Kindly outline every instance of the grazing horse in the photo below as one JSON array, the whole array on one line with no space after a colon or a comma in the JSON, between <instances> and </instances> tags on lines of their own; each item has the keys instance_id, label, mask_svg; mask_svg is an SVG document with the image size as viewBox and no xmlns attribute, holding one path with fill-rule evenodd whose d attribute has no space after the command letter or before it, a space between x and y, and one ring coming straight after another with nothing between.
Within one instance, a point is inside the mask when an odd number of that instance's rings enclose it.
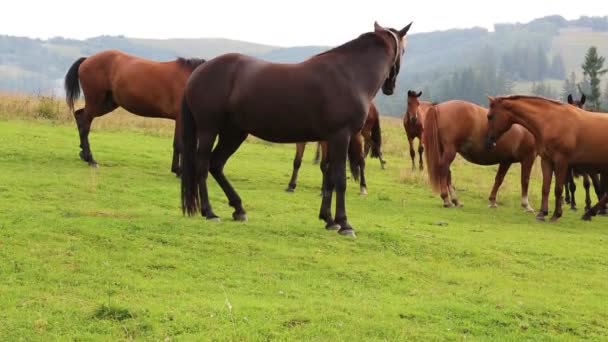
<instances>
[{"instance_id":1,"label":"grazing horse","mask_svg":"<svg viewBox=\"0 0 608 342\"><path fill-rule=\"evenodd\" d=\"M367 195L367 187L365 179L365 157L370 148L372 151L372 155L381 158L381 135L380 122L375 105L372 103L365 123L362 130L355 135L351 140L349 145L348 156L351 173L354 179L360 181L360 195ZM301 165L306 142L296 143L296 154L293 163L293 169L291 178L286 191L289 192L294 192L297 185L298 172ZM315 161L319 158L319 145L323 152L323 158L321 161L321 170L323 174L326 167L327 153L327 143L319 141ZM381 159L381 165L383 168L383 160Z\"/></svg>"},{"instance_id":2,"label":"grazing horse","mask_svg":"<svg viewBox=\"0 0 608 342\"><path fill-rule=\"evenodd\" d=\"M425 122L424 142L428 176L433 190L440 193L444 203L444 207L461 206L451 182L451 174L450 165L458 152L468 162L480 165L499 165L494 184L489 197L489 207L493 208L497 207L496 200L497 193L511 164L516 163L521 163L521 205L526 211L533 212L528 200L528 189L530 174L536 155L535 143L534 138L530 132L520 125L514 125L498 142L492 151L488 150L485 145L488 128L487 117L487 109L469 102L456 100L439 103L429 109Z\"/></svg>"},{"instance_id":3,"label":"grazing horse","mask_svg":"<svg viewBox=\"0 0 608 342\"><path fill-rule=\"evenodd\" d=\"M92 166L98 166L91 152L88 136L93 119L111 112L120 106L134 114L147 117L172 119L176 121L173 146L173 155L171 171L179 175L180 128L181 124L180 119L181 101L187 79L195 68L204 63L204 59L192 59L178 58L174 61L158 62L136 57L117 50L105 50L87 58L83 57L75 61L65 76L66 101L69 108L74 114L80 137L80 158ZM85 107L74 111L74 104L80 95L80 86L84 94Z\"/></svg>"},{"instance_id":4,"label":"grazing horse","mask_svg":"<svg viewBox=\"0 0 608 342\"><path fill-rule=\"evenodd\" d=\"M533 134L539 147L543 177L541 208L536 219L543 221L548 213L548 199L553 173L556 177L555 190L555 210L550 221L555 221L562 216L562 196L563 188L569 165L583 172L599 172L601 176L601 187L604 193L600 201L583 215L583 220L589 220L608 202L608 194L605 192L608 178L608 144L606 144L606 132L608 132L608 113L592 113L565 103L538 97L517 95L505 97L489 97L490 107L487 117L489 122L488 141L491 144L498 139L515 124L523 125Z\"/></svg>"},{"instance_id":5,"label":"grazing horse","mask_svg":"<svg viewBox=\"0 0 608 342\"><path fill-rule=\"evenodd\" d=\"M407 107L403 117L403 124L409 144L409 150L412 163L412 170L416 170L415 163L414 139L418 137L419 143L418 147L419 159L419 164L420 170L423 170L423 155L424 149L422 139L423 141L424 123L426 114L431 107L437 103L427 102L429 101L419 101L418 98L422 95L422 91L417 93L410 89L407 94Z\"/></svg>"},{"instance_id":6,"label":"grazing horse","mask_svg":"<svg viewBox=\"0 0 608 342\"><path fill-rule=\"evenodd\" d=\"M595 192L599 200L602 196L602 192L600 188L600 181L597 173L593 173L581 172L570 166L568 167L565 190L565 202L571 205L571 210L577 210L575 197L576 185L573 179L582 175L583 179L583 183L585 190L585 210L587 211L591 208L590 187L592 182ZM584 93L580 100L575 101L570 93L567 99L568 103L582 109L586 101L586 97ZM606 209L602 207L601 212L605 213Z\"/></svg>"},{"instance_id":7,"label":"grazing horse","mask_svg":"<svg viewBox=\"0 0 608 342\"><path fill-rule=\"evenodd\" d=\"M393 95L405 44L404 38L412 23L399 30L382 27L374 22L374 29L344 44L314 56L300 63L288 64L273 63L237 53L225 54L214 58L195 70L187 82L182 109L183 130L182 211L192 216L199 210L206 219L217 219L208 199L207 178L209 171L222 189L235 210L232 215L234 220L246 220L247 216L239 196L225 176L223 170L226 161L234 153L249 134L264 140L277 143L295 143L309 141L328 141L328 167L324 174L323 195L319 218L325 221L327 229L337 229L339 234L355 236L354 231L347 219L345 204L346 177L345 170L349 141L363 126L372 101L379 89L386 95ZM336 193L335 218L331 214L331 205L334 188ZM213 149L213 144L219 135L218 144Z\"/></svg>"}]
</instances>

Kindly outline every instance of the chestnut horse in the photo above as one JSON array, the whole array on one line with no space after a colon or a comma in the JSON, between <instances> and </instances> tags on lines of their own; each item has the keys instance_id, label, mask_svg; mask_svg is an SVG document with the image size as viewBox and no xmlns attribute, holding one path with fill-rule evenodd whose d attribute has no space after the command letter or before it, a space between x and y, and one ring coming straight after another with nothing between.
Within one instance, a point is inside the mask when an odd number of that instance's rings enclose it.
<instances>
[{"instance_id":1,"label":"chestnut horse","mask_svg":"<svg viewBox=\"0 0 608 342\"><path fill-rule=\"evenodd\" d=\"M348 155L351 173L354 179L360 181L360 195L367 195L367 187L365 177L365 158L368 151L372 149L372 157L380 157L382 169L385 162L381 158L381 133L379 117L376 108L372 101L367 118L362 130L355 135L351 140L349 144ZM306 142L296 144L296 154L293 163L293 169L291 178L286 191L289 192L294 192L297 185L298 172L301 165ZM317 146L317 152L315 158L315 163L319 156L319 146L323 152L323 157L321 161L321 168L322 174L326 167L327 153L327 142L319 142Z\"/></svg>"},{"instance_id":2,"label":"chestnut horse","mask_svg":"<svg viewBox=\"0 0 608 342\"><path fill-rule=\"evenodd\" d=\"M419 166L420 170L424 170L423 163L423 151L424 153L423 141L424 123L426 114L431 107L437 103L427 102L429 101L419 101L418 98L422 95L422 91L417 93L410 89L407 94L407 106L406 111L403 116L403 124L409 144L409 150L412 163L412 170L416 170L415 163L414 139L418 138L419 142L418 148L419 158Z\"/></svg>"},{"instance_id":3,"label":"chestnut horse","mask_svg":"<svg viewBox=\"0 0 608 342\"><path fill-rule=\"evenodd\" d=\"M576 185L574 179L576 177L583 176L583 183L585 190L585 210L589 210L591 208L590 187L592 182L595 192L599 200L602 194L600 187L600 181L597 173L593 173L581 172L570 166L568 167L565 190L565 202L571 206L571 210L576 210L576 201L575 197ZM580 100L574 100L571 94L569 94L567 99L568 103L582 109L586 101L586 97L583 93ZM605 213L606 209L602 207L601 212Z\"/></svg>"},{"instance_id":4,"label":"chestnut horse","mask_svg":"<svg viewBox=\"0 0 608 342\"><path fill-rule=\"evenodd\" d=\"M516 163L521 163L521 205L526 211L533 212L528 200L528 189L530 174L536 155L535 143L533 135L520 125L515 125L498 141L492 151L488 150L485 145L488 128L487 117L487 109L469 102L458 100L454 100L440 103L430 108L426 116L424 138L428 177L433 190L440 193L445 207L461 206L452 185L450 165L458 152L468 162L480 165L499 165L494 184L489 197L489 207L493 208L497 207L496 200L497 193L511 164Z\"/></svg>"},{"instance_id":5,"label":"chestnut horse","mask_svg":"<svg viewBox=\"0 0 608 342\"><path fill-rule=\"evenodd\" d=\"M67 105L74 114L80 137L80 158L92 166L97 166L90 147L88 136L93 119L111 112L120 106L136 115L147 117L172 119L176 120L173 145L173 155L171 171L179 175L180 125L180 116L181 102L186 81L195 68L206 61L202 59L189 59L179 58L173 61L157 62L130 55L116 50L105 50L87 58L83 57L75 61L65 76L65 88ZM85 107L74 111L74 104L80 95L80 85L84 94Z\"/></svg>"},{"instance_id":6,"label":"chestnut horse","mask_svg":"<svg viewBox=\"0 0 608 342\"><path fill-rule=\"evenodd\" d=\"M555 210L550 221L555 221L562 216L562 196L563 188L569 165L583 172L599 172L601 176L601 187L604 193L600 201L583 215L583 220L590 220L608 201L606 190L608 171L608 144L606 144L606 132L608 132L608 113L593 113L562 102L531 96L509 96L507 97L489 97L490 107L487 117L489 122L488 140L492 142L499 138L515 124L523 125L533 134L539 147L543 177L541 208L537 216L537 220L544 220L548 212L548 199L553 173L556 177L555 188Z\"/></svg>"},{"instance_id":7,"label":"chestnut horse","mask_svg":"<svg viewBox=\"0 0 608 342\"><path fill-rule=\"evenodd\" d=\"M300 63L286 64L273 63L237 53L225 54L214 58L195 70L187 82L182 109L183 130L182 211L192 216L198 211L208 219L217 219L208 199L207 176L209 171L222 189L235 210L232 215L234 220L246 220L247 216L239 196L225 176L223 170L224 165L249 134L264 140L277 143L294 143L312 141L328 141L328 167L324 174L323 195L319 218L325 221L327 229L338 229L338 234L354 236L354 231L347 219L345 204L346 177L345 170L349 141L363 126L372 101L379 89L386 95L393 94L405 45L404 38L412 23L399 30L384 28L374 22L374 30L335 48L314 56ZM335 218L331 214L331 205L334 188L336 193ZM219 134L218 144L212 147Z\"/></svg>"}]
</instances>

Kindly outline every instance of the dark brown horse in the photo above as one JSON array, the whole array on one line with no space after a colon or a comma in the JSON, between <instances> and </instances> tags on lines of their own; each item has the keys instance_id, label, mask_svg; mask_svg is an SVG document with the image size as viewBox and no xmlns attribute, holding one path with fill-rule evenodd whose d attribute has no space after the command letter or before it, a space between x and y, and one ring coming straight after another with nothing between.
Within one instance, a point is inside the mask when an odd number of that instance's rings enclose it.
<instances>
[{"instance_id":1,"label":"dark brown horse","mask_svg":"<svg viewBox=\"0 0 608 342\"><path fill-rule=\"evenodd\" d=\"M550 221L555 221L562 216L562 193L569 165L583 172L599 172L601 176L601 187L604 193L600 201L583 215L583 220L590 220L608 201L607 187L608 165L608 147L606 136L608 129L608 113L593 113L562 102L531 96L509 96L507 97L489 97L490 107L487 118L489 122L488 139L490 143L499 138L515 124L523 125L534 135L539 149L543 178L541 207L537 216L537 220L543 220L548 213L548 200L553 173L556 177L555 192L555 210Z\"/></svg>"},{"instance_id":2,"label":"dark brown horse","mask_svg":"<svg viewBox=\"0 0 608 342\"><path fill-rule=\"evenodd\" d=\"M528 187L531 170L537 154L534 139L531 133L522 126L518 125L513 126L496 144L492 152L485 146L488 127L487 116L487 109L472 103L456 100L440 103L430 108L425 121L425 155L427 162L427 171L433 191L440 192L445 207L461 206L451 182L451 173L450 166L457 153L469 162L480 165L499 165L494 184L489 197L490 207L495 209L497 192L508 170L513 163L521 163L521 205L526 211L533 212L528 200Z\"/></svg>"},{"instance_id":3,"label":"dark brown horse","mask_svg":"<svg viewBox=\"0 0 608 342\"><path fill-rule=\"evenodd\" d=\"M368 151L372 149L372 155L381 158L381 134L380 123L378 113L374 104L372 103L368 116L362 130L355 135L351 140L349 144L348 155L351 173L354 179L360 181L360 195L367 195L367 188L365 176L365 158ZM298 172L301 165L306 142L296 144L296 154L294 158L292 175L286 191L289 192L294 192L297 185ZM321 170L323 174L326 166L328 148L326 142L318 142L317 154L315 160L319 157L319 146L322 151ZM382 168L384 162L380 158Z\"/></svg>"},{"instance_id":4,"label":"dark brown horse","mask_svg":"<svg viewBox=\"0 0 608 342\"><path fill-rule=\"evenodd\" d=\"M289 64L272 63L237 53L225 54L214 58L195 70L187 83L182 111L183 129L182 209L185 214L193 215L198 211L208 219L217 219L208 198L207 176L210 171L224 192L235 211L232 216L236 220L247 220L241 199L223 173L224 165L249 134L274 143L295 143L309 141L328 141L328 166L324 176L323 195L319 218L325 221L327 229L337 229L340 234L354 236L354 231L347 219L345 204L346 177L345 170L349 141L363 126L373 98L381 87L385 95L393 94L404 50L404 38L411 24L400 30L386 29L375 23L373 32L368 32L342 45L312 57L301 63ZM336 192L335 219L331 214L331 205L334 188ZM213 144L219 135L218 144L213 149Z\"/></svg>"},{"instance_id":5,"label":"dark brown horse","mask_svg":"<svg viewBox=\"0 0 608 342\"><path fill-rule=\"evenodd\" d=\"M423 154L424 150L423 141L424 123L426 116L426 114L431 107L436 104L426 101L419 101L418 98L422 95L422 91L417 93L410 89L407 94L407 106L406 111L403 116L403 124L409 144L409 150L412 163L412 170L416 170L415 163L414 139L418 138L419 142L418 148L419 158L419 166L420 170L423 170Z\"/></svg>"},{"instance_id":6,"label":"dark brown horse","mask_svg":"<svg viewBox=\"0 0 608 342\"><path fill-rule=\"evenodd\" d=\"M576 201L575 197L576 185L574 178L581 176L583 177L583 183L585 190L585 211L589 210L591 208L590 187L592 182L595 192L599 200L602 196L602 192L600 186L600 180L597 173L589 173L580 171L571 166L568 167L565 190L565 202L570 205L572 210L576 210ZM584 105L586 101L586 95L582 93L581 99L575 101L570 93L567 99L568 103L584 110ZM606 208L602 208L600 213L605 214Z\"/></svg>"},{"instance_id":7,"label":"dark brown horse","mask_svg":"<svg viewBox=\"0 0 608 342\"><path fill-rule=\"evenodd\" d=\"M206 60L202 59L189 59L179 58L173 61L157 62L130 55L116 50L107 50L86 58L80 58L70 68L65 77L66 100L70 110L74 111L74 104L80 95L80 85L84 94L85 106L74 113L80 137L80 158L93 166L98 165L92 154L88 138L91 124L94 118L107 114L120 107L134 114L147 117L172 119L176 121L173 148L172 171L179 175L180 127L180 118L181 102L186 82L192 71Z\"/></svg>"}]
</instances>

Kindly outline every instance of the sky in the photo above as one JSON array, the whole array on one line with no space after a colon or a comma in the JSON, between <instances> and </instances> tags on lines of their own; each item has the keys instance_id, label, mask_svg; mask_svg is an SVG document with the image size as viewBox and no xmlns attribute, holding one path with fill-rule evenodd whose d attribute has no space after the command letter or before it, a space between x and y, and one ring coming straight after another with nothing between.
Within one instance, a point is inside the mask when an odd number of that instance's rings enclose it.
<instances>
[{"instance_id":1,"label":"sky","mask_svg":"<svg viewBox=\"0 0 608 342\"><path fill-rule=\"evenodd\" d=\"M526 22L539 17L558 14L568 19L576 19L582 15L595 16L608 16L608 3L604 0L500 0L447 0L366 0L244 0L240 1L214 0L181 1L177 0L154 1L118 0L8 0L3 2L0 18L0 34L44 39L59 36L68 38L83 39L101 35L121 35L140 38L227 38L281 46L312 45L338 45L373 29L374 20L387 27L401 28L410 22L414 22L410 34L455 28L485 27L492 30L494 22Z\"/></svg>"}]
</instances>

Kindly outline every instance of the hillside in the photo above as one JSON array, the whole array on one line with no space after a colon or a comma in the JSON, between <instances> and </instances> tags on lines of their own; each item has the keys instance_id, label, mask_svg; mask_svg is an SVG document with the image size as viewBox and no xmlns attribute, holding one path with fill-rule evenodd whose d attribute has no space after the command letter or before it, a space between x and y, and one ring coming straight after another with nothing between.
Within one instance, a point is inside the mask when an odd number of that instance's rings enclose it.
<instances>
[{"instance_id":1,"label":"hillside","mask_svg":"<svg viewBox=\"0 0 608 342\"><path fill-rule=\"evenodd\" d=\"M455 96L477 102L483 102L488 92L526 91L533 82L552 80L550 84L558 84L568 74L573 71L580 74L580 66L586 50L590 45L596 45L601 55L608 56L608 17L583 17L576 20L568 21L558 16L550 16L522 24L497 23L493 32L480 28L458 29L409 35L407 50L397 86L396 96L387 97L380 94L377 99L381 112L387 115L399 115L404 111L404 95L408 88L424 90L424 97L439 101ZM62 94L62 79L66 71L76 58L89 55L105 49L114 48L143 57L161 61L173 59L178 56L210 58L226 52L242 52L275 62L299 62L330 47L320 46L279 47L225 39L168 39L162 40L129 38L121 36L104 36L81 40L58 38L43 40L6 36L0 36L0 90L24 92L45 92L52 90L57 96ZM463 88L454 72L465 74L468 67L479 77L482 72L490 70L492 81L506 83L502 85L483 83L472 85L460 80L473 94L468 95L448 90ZM557 73L551 73L551 59L558 57L562 59Z\"/></svg>"}]
</instances>

